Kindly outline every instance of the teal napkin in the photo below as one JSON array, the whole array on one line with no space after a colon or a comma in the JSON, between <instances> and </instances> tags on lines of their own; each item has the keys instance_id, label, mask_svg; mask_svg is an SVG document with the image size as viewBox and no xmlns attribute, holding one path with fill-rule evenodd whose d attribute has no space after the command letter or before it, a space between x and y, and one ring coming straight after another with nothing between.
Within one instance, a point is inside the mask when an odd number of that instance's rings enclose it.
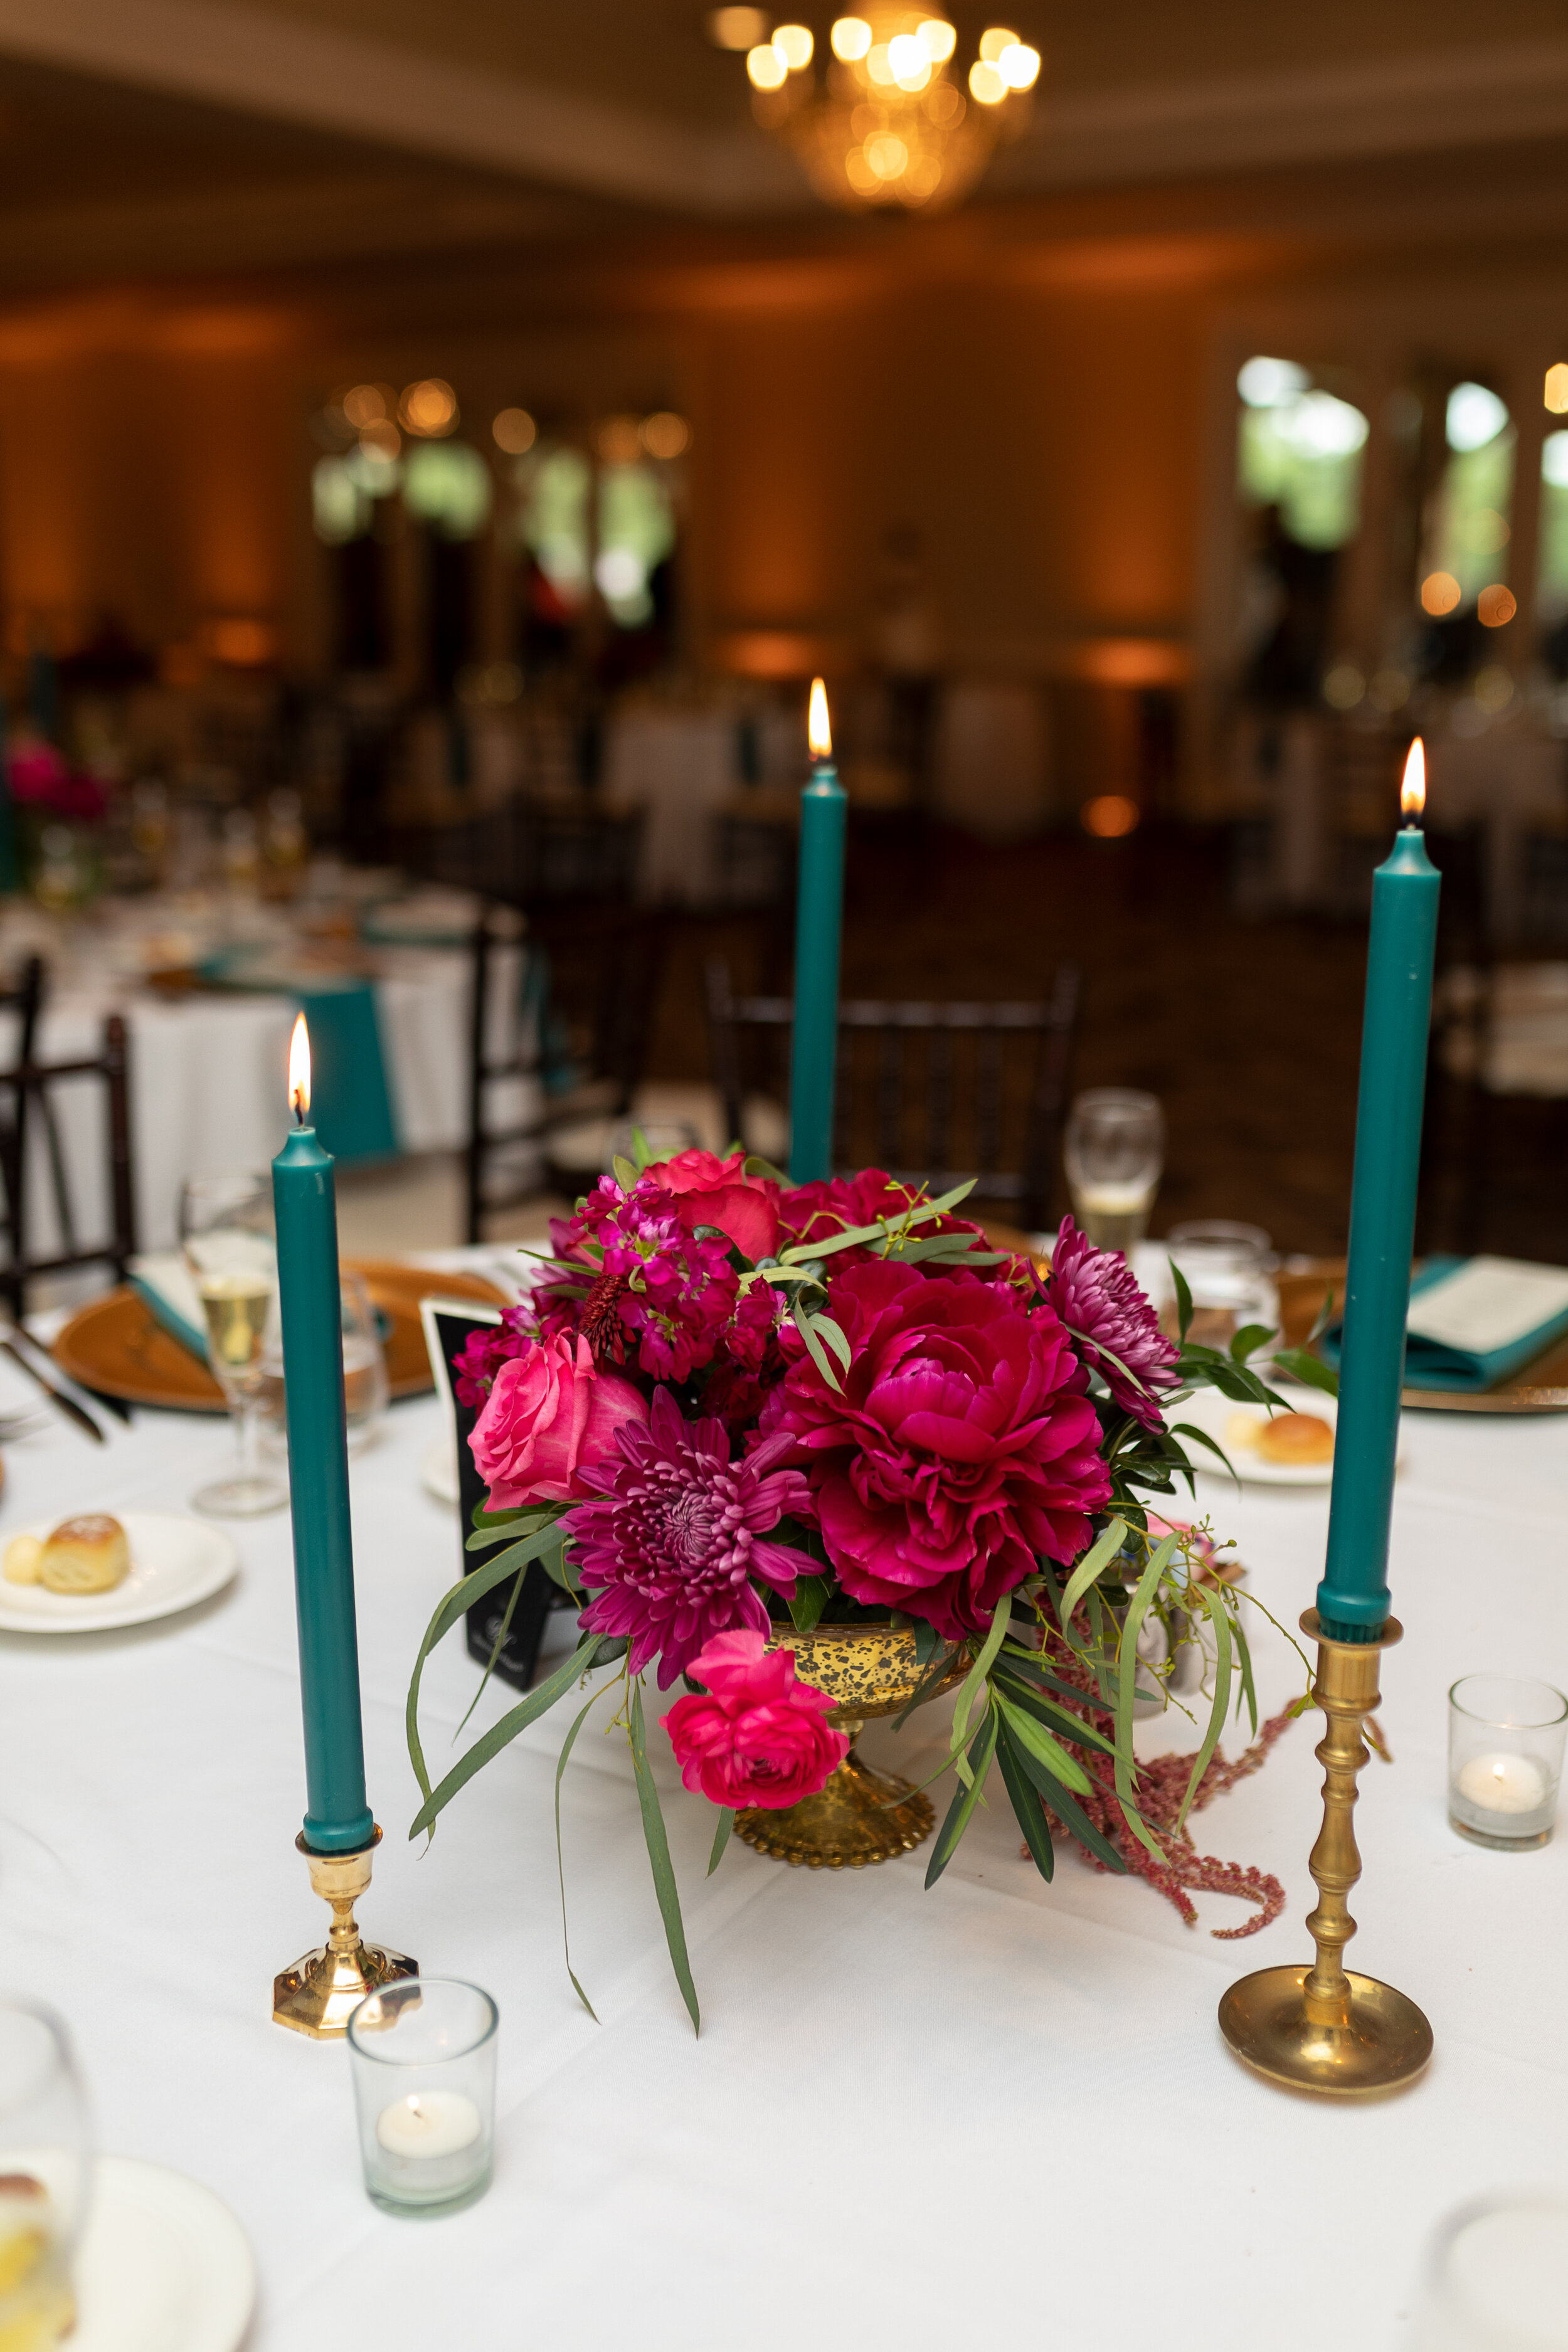
<instances>
[{"instance_id":1,"label":"teal napkin","mask_svg":"<svg viewBox=\"0 0 1568 2352\"><path fill-rule=\"evenodd\" d=\"M1416 1320L1443 1321L1451 1297L1455 1324L1447 1331L1408 1331L1404 1382L1407 1388L1480 1392L1494 1387L1532 1360L1568 1329L1568 1269L1533 1265L1510 1260L1436 1255L1427 1259L1411 1284L1410 1301ZM1342 1326L1336 1322L1327 1328L1319 1344L1327 1361L1338 1367ZM1468 1276L1465 1304L1451 1285L1461 1272ZM1466 1345L1458 1334L1467 1328L1477 1333L1476 1344ZM1495 1300L1495 1312L1484 1311L1489 1288Z\"/></svg>"},{"instance_id":2,"label":"teal napkin","mask_svg":"<svg viewBox=\"0 0 1568 2352\"><path fill-rule=\"evenodd\" d=\"M127 1265L131 1283L163 1327L203 1363L209 1361L201 1302L182 1254L175 1251L132 1256Z\"/></svg>"},{"instance_id":3,"label":"teal napkin","mask_svg":"<svg viewBox=\"0 0 1568 2352\"><path fill-rule=\"evenodd\" d=\"M312 1071L311 1122L324 1148L342 1164L392 1158L400 1153L374 990L367 979L348 977L300 986L276 949L242 947L219 950L201 966L203 977L214 985L247 992L288 994L305 1013L310 1034Z\"/></svg>"}]
</instances>

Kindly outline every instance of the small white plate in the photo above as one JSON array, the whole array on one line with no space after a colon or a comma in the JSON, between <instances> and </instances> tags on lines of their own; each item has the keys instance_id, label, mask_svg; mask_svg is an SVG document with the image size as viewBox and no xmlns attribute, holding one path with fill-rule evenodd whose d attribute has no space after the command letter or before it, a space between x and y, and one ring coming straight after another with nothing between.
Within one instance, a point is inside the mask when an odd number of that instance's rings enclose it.
<instances>
[{"instance_id":1,"label":"small white plate","mask_svg":"<svg viewBox=\"0 0 1568 2352\"><path fill-rule=\"evenodd\" d=\"M421 1463L422 1484L432 1496L443 1503L456 1505L459 1498L458 1472L454 1437L449 1433L435 1441L426 1451Z\"/></svg>"},{"instance_id":2,"label":"small white plate","mask_svg":"<svg viewBox=\"0 0 1568 2352\"><path fill-rule=\"evenodd\" d=\"M96 2162L93 2200L75 2267L79 2316L68 2342L70 2352L237 2352L255 2305L256 2274L252 2252L234 2214L211 2190L183 2175L142 2160L108 2156Z\"/></svg>"},{"instance_id":3,"label":"small white plate","mask_svg":"<svg viewBox=\"0 0 1568 2352\"><path fill-rule=\"evenodd\" d=\"M115 1514L126 1532L132 1564L126 1579L111 1590L95 1594L58 1594L38 1585L19 1585L0 1579L0 1631L50 1634L112 1629L133 1625L189 1608L223 1588L238 1570L238 1554L230 1536L210 1523L186 1515L127 1510ZM46 1538L67 1513L5 1534L0 1551L16 1533L25 1532Z\"/></svg>"},{"instance_id":4,"label":"small white plate","mask_svg":"<svg viewBox=\"0 0 1568 2352\"><path fill-rule=\"evenodd\" d=\"M1258 1428L1272 1417L1266 1407L1234 1402L1212 1389L1203 1389L1169 1411L1172 1423L1187 1422L1212 1438L1222 1448L1243 1482L1297 1486L1322 1486L1331 1482L1333 1462L1287 1463L1269 1460L1258 1453L1255 1446L1243 1444L1232 1434L1233 1423L1243 1422ZM1291 1410L1320 1419L1337 1430L1337 1402L1321 1391L1303 1390L1282 1384L1279 1391L1288 1398ZM1229 1484L1226 1467L1206 1449L1189 1440L1185 1448L1194 1466Z\"/></svg>"}]
</instances>

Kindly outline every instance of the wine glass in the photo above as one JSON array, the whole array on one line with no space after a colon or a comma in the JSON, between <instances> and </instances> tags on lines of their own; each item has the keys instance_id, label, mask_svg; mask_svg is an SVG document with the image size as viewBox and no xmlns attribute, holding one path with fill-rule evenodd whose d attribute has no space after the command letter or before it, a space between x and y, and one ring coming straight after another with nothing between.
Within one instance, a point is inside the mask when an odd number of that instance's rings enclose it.
<instances>
[{"instance_id":1,"label":"wine glass","mask_svg":"<svg viewBox=\"0 0 1568 2352\"><path fill-rule=\"evenodd\" d=\"M90 2184L90 2157L85 2099L64 2025L49 2010L26 2000L0 1998L0 2343L44 2349L65 2342L77 2319L69 2267L85 2214Z\"/></svg>"},{"instance_id":2,"label":"wine glass","mask_svg":"<svg viewBox=\"0 0 1568 2352\"><path fill-rule=\"evenodd\" d=\"M1065 1139L1064 1158L1077 1222L1089 1239L1100 1246L1125 1253L1143 1237L1163 1168L1164 1136L1162 1106L1154 1096L1130 1088L1098 1088L1079 1095L1073 1103Z\"/></svg>"},{"instance_id":3,"label":"wine glass","mask_svg":"<svg viewBox=\"0 0 1568 2352\"><path fill-rule=\"evenodd\" d=\"M340 1286L347 1449L352 1456L375 1442L389 1398L389 1386L381 1319L363 1275L341 1270ZM267 1319L261 1359L258 1391L266 1451L276 1459L287 1458L287 1402L280 1313L276 1295Z\"/></svg>"},{"instance_id":4,"label":"wine glass","mask_svg":"<svg viewBox=\"0 0 1568 2352\"><path fill-rule=\"evenodd\" d=\"M195 1507L216 1517L252 1517L281 1508L289 1498L285 1484L261 1465L258 1443L265 1331L277 1282L271 1186L267 1178L252 1171L195 1176L182 1187L179 1224L184 1255L203 1307L211 1370L224 1390L236 1431L237 1458L235 1475L204 1486L193 1498Z\"/></svg>"}]
</instances>

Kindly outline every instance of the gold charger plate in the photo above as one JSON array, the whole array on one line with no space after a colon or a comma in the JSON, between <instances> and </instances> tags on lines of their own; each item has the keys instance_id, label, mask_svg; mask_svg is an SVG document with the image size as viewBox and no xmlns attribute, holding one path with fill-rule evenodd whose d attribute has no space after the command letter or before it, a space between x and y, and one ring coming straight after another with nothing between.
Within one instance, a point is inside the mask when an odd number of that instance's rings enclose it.
<instances>
[{"instance_id":1,"label":"gold charger plate","mask_svg":"<svg viewBox=\"0 0 1568 2352\"><path fill-rule=\"evenodd\" d=\"M68 1322L56 1338L52 1352L64 1371L85 1387L135 1404L217 1412L226 1410L222 1391L205 1365L159 1323L142 1296L129 1285L89 1304ZM430 1295L495 1306L507 1303L500 1288L479 1276L458 1273L437 1273L389 1261L343 1260L344 1270L362 1274L373 1302L390 1324L385 1344L390 1395L395 1401L426 1392L433 1386L419 1311L420 1301Z\"/></svg>"},{"instance_id":2,"label":"gold charger plate","mask_svg":"<svg viewBox=\"0 0 1568 2352\"><path fill-rule=\"evenodd\" d=\"M1513 1415L1568 1411L1568 1336L1553 1341L1542 1353L1492 1389L1482 1391L1405 1387L1401 1401L1405 1409ZM1310 1268L1279 1276L1283 1329L1289 1345L1304 1344L1329 1287L1342 1296L1345 1275L1344 1259L1322 1259L1311 1263Z\"/></svg>"}]
</instances>

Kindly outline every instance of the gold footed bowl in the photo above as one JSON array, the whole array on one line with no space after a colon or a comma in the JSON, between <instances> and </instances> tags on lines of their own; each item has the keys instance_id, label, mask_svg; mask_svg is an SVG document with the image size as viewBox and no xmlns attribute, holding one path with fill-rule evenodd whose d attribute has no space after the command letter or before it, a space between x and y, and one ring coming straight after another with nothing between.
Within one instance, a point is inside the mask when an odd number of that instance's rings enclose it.
<instances>
[{"instance_id":1,"label":"gold footed bowl","mask_svg":"<svg viewBox=\"0 0 1568 2352\"><path fill-rule=\"evenodd\" d=\"M931 1801L899 1776L881 1773L860 1760L853 1744L866 1719L898 1713L910 1702L928 1671L916 1662L914 1626L871 1623L820 1626L806 1633L777 1628L768 1646L792 1650L798 1678L830 1696L836 1703L827 1721L850 1736L850 1750L818 1793L785 1809L750 1808L737 1813L735 1833L755 1850L795 1866L835 1869L865 1867L916 1848L935 1826ZM926 1696L931 1698L957 1686L968 1663L960 1655Z\"/></svg>"}]
</instances>

